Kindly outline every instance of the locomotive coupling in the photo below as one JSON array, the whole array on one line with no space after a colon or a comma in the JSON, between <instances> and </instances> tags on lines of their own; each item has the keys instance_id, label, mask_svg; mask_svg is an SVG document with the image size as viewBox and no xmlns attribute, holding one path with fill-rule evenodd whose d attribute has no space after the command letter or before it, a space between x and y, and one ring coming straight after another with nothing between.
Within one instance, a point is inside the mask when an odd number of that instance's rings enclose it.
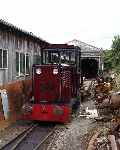
<instances>
[{"instance_id":1,"label":"locomotive coupling","mask_svg":"<svg viewBox=\"0 0 120 150\"><path fill-rule=\"evenodd\" d=\"M31 114L32 112L32 105L29 103L25 103L22 107L22 114L27 115L27 114Z\"/></svg>"}]
</instances>

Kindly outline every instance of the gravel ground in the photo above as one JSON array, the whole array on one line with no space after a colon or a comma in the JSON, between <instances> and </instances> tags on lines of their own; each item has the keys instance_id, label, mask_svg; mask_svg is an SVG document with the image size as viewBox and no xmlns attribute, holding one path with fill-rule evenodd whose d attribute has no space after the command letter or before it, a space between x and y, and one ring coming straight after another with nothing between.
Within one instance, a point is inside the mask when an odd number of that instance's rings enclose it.
<instances>
[{"instance_id":1,"label":"gravel ground","mask_svg":"<svg viewBox=\"0 0 120 150\"><path fill-rule=\"evenodd\" d=\"M88 145L88 143L90 139L94 132L95 131L99 128L107 127L109 126L109 122L97 122L93 119L88 118L84 117L80 117L80 115L79 115L75 117L74 118L71 123L68 124L64 126L58 126L58 131L57 129L55 133L52 137L50 143L45 150L86 150ZM82 109L86 108L87 106L90 109L94 109L95 107L93 101L87 101L82 104ZM81 108L80 111L81 113Z\"/></svg>"},{"instance_id":2,"label":"gravel ground","mask_svg":"<svg viewBox=\"0 0 120 150\"><path fill-rule=\"evenodd\" d=\"M93 129L94 131L98 125L97 124L94 119L88 119L84 117L80 117L79 114L76 118L75 116L71 123L67 124L64 126L58 126L58 131L57 129L54 135L53 135L50 143L47 148L47 150L85 150L87 145L86 143L89 138L87 138L91 136L92 135L88 133L91 133ZM88 101L90 102L85 102L82 107L86 108L88 106L90 108L92 108L94 106L92 101Z\"/></svg>"},{"instance_id":3,"label":"gravel ground","mask_svg":"<svg viewBox=\"0 0 120 150\"><path fill-rule=\"evenodd\" d=\"M90 120L87 120L81 119L81 121L80 121L76 119L77 120L74 120L71 124L67 125L67 128L63 130L63 131L59 133L59 132L54 135L53 138L52 144L50 143L49 147L48 145L48 150L84 150L85 145L83 145L83 136L85 136L90 130L91 129L90 124L92 125Z\"/></svg>"}]
</instances>

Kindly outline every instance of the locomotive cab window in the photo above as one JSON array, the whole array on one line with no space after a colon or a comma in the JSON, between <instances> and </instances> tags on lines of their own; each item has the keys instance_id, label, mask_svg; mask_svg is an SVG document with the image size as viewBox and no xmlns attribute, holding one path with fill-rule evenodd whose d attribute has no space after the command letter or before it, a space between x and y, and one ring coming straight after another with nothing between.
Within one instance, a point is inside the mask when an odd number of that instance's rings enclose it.
<instances>
[{"instance_id":1,"label":"locomotive cab window","mask_svg":"<svg viewBox=\"0 0 120 150\"><path fill-rule=\"evenodd\" d=\"M58 64L62 63L67 64L75 64L76 63L75 60L76 62L75 58L76 60L75 56L75 52L70 52L69 50L67 51L63 51L59 52L55 51L45 51L43 54L43 63L46 64L50 63L51 65L51 63Z\"/></svg>"},{"instance_id":2,"label":"locomotive cab window","mask_svg":"<svg viewBox=\"0 0 120 150\"><path fill-rule=\"evenodd\" d=\"M64 64L71 65L75 65L77 69L77 72L81 73L80 72L81 62L80 57L81 59L81 54L80 50L81 51L79 47L74 47L70 48L72 47L68 48L69 47L65 48L49 48L44 50L43 52L42 63L45 64Z\"/></svg>"},{"instance_id":3,"label":"locomotive cab window","mask_svg":"<svg viewBox=\"0 0 120 150\"><path fill-rule=\"evenodd\" d=\"M55 63L59 63L59 54L57 53L51 53L51 62Z\"/></svg>"},{"instance_id":4,"label":"locomotive cab window","mask_svg":"<svg viewBox=\"0 0 120 150\"><path fill-rule=\"evenodd\" d=\"M57 63L57 65L60 61L59 53L55 52L49 52L47 51L43 53L43 62L44 64L53 63Z\"/></svg>"},{"instance_id":5,"label":"locomotive cab window","mask_svg":"<svg viewBox=\"0 0 120 150\"><path fill-rule=\"evenodd\" d=\"M69 62L69 53L65 51L63 51L59 54L61 54L61 63L63 63L68 64Z\"/></svg>"}]
</instances>

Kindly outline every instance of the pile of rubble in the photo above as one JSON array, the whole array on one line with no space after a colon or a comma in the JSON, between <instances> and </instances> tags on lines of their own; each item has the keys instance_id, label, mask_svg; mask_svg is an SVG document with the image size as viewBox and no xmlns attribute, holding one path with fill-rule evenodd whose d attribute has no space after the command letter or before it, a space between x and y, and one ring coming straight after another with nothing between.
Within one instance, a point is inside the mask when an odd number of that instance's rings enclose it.
<instances>
[{"instance_id":1,"label":"pile of rubble","mask_svg":"<svg viewBox=\"0 0 120 150\"><path fill-rule=\"evenodd\" d=\"M101 80L96 83L94 90L94 103L95 103L98 114L98 116L94 118L97 121L105 121L109 122L110 126L108 127L103 126L96 131L95 132L92 137L90 141L88 146L88 150L102 150L100 149L109 150L116 150L120 149L120 92L114 92L112 83L108 82L103 82L102 78Z\"/></svg>"},{"instance_id":2,"label":"pile of rubble","mask_svg":"<svg viewBox=\"0 0 120 150\"><path fill-rule=\"evenodd\" d=\"M94 92L94 99L97 110L98 108L99 115L107 115L108 117L108 114L112 116L114 116L119 115L120 99L120 92L114 92L112 87L113 87L111 83L109 82L99 82L95 85Z\"/></svg>"},{"instance_id":3,"label":"pile of rubble","mask_svg":"<svg viewBox=\"0 0 120 150\"><path fill-rule=\"evenodd\" d=\"M117 117L117 118L111 120L110 124L111 126L110 128L103 126L105 127L99 128L95 131L94 130L93 136L92 136L90 141L89 142L87 150L119 150L120 148L120 118Z\"/></svg>"}]
</instances>

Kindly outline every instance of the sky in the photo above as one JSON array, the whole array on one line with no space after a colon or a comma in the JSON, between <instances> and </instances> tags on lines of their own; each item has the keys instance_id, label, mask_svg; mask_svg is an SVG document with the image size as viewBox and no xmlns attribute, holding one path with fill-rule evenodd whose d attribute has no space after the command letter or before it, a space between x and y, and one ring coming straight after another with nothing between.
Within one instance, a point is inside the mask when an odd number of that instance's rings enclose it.
<instances>
[{"instance_id":1,"label":"sky","mask_svg":"<svg viewBox=\"0 0 120 150\"><path fill-rule=\"evenodd\" d=\"M37 36L51 43L66 43L71 40L75 39L91 44L100 48L106 49L110 49L114 36L120 34L120 0L0 0L0 18L8 22L13 24L18 27L32 33Z\"/></svg>"}]
</instances>

